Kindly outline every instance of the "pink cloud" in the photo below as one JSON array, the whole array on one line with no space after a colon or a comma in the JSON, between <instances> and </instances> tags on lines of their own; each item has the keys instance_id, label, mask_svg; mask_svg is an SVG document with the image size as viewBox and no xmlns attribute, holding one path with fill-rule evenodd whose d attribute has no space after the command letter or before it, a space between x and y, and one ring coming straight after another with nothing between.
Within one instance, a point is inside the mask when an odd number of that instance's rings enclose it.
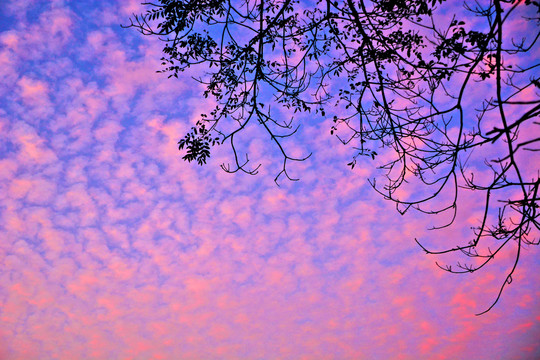
<instances>
[{"instance_id":1,"label":"pink cloud","mask_svg":"<svg viewBox=\"0 0 540 360\"><path fill-rule=\"evenodd\" d=\"M273 156L254 129L246 147L268 165L259 177L228 175L214 166L229 159L223 147L216 149L208 168L182 162L176 142L209 105L200 98L198 89L180 81L167 81L156 73L161 46L135 39L116 28L116 19L139 8L135 1L109 5L118 11L96 29L87 12L94 14L105 9L65 10L58 2L41 11L38 24L28 24L20 17L15 28L1 35L0 63L9 64L14 80L5 86L15 101L0 116L0 137L6 144L0 158L0 358L162 358L243 358L348 359L363 358L512 358L540 351L534 341L539 322L537 261L527 249L519 272L496 308L482 318L473 316L493 300L512 254L501 254L496 265L481 273L459 277L439 271L414 243L415 236L441 247L463 240L461 228L435 233L425 231L431 220L411 213L401 218L390 204L373 195L364 178L375 175L372 160L350 172L346 167L351 153L328 136L329 121L308 121L300 134L300 144L289 147L293 153L323 149L295 168L302 177L301 183L282 182L280 189L272 182ZM477 198L465 198L458 222L467 229L477 217ZM28 72L32 56L66 66L66 72L43 67ZM34 106L46 100L47 116L32 120ZM41 34L36 26L49 21Z\"/></svg>"},{"instance_id":2,"label":"pink cloud","mask_svg":"<svg viewBox=\"0 0 540 360\"><path fill-rule=\"evenodd\" d=\"M18 161L24 164L47 164L56 160L56 156L52 150L46 145L46 141L37 134L34 128L24 123L20 122L13 125L11 132L13 139L20 147Z\"/></svg>"}]
</instances>

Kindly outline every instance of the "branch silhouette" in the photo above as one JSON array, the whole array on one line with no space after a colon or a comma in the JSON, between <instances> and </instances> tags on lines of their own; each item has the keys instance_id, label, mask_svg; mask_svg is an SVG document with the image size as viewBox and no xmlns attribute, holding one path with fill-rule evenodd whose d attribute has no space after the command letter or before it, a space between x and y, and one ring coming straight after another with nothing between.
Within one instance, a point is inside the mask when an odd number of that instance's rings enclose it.
<instances>
[{"instance_id":1,"label":"branch silhouette","mask_svg":"<svg viewBox=\"0 0 540 360\"><path fill-rule=\"evenodd\" d=\"M322 0L302 2L291 0L224 0L182 1L161 0L147 4L148 12L131 17L129 26L144 35L158 37L164 45L161 71L175 77L190 67L198 67L201 75L193 80L205 85L204 98L213 97L217 104L209 115L204 114L187 135L179 141L179 148L187 151L184 160L205 164L213 146L229 143L233 153L233 164L221 164L224 171L257 174L260 165L251 166L248 154L240 154L237 149L237 137L252 122L262 127L282 158L282 167L275 179L277 184L281 177L296 181L288 172L290 162L304 161L309 157L291 157L282 139L293 136L300 125L294 120L273 115L271 108L282 107L296 113L313 113L334 119L330 132L356 151L348 165L353 169L361 158L376 159L381 152L393 156L378 168L385 173L382 186L374 179L370 179L371 186L386 199L394 202L402 214L412 209L430 215L449 213L449 221L433 229L444 229L455 222L461 192L481 194L484 198L481 218L468 243L441 250L433 250L415 240L428 255L456 253L471 259L474 264L439 265L443 270L454 273L469 273L482 269L505 248L515 246L514 262L492 304L481 315L494 307L515 272L524 247L539 244L539 201L540 173L539 164L525 160L539 151L540 80L537 71L540 64L534 57L538 50L540 4L534 1L493 0L482 2L461 2L464 11L450 18L443 10L449 4L442 0ZM408 185L422 189L410 197L399 196ZM488 154L470 168L471 157L474 151ZM517 20L521 21L520 31L511 25Z\"/></svg>"}]
</instances>

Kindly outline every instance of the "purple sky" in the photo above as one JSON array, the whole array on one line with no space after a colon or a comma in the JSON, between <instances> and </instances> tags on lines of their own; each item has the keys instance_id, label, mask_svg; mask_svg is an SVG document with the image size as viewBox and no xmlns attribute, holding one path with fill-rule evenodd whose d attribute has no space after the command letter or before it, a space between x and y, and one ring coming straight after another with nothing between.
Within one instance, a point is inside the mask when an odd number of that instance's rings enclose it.
<instances>
[{"instance_id":1,"label":"purple sky","mask_svg":"<svg viewBox=\"0 0 540 360\"><path fill-rule=\"evenodd\" d=\"M294 154L314 153L311 159L292 168L301 181L294 183L283 181L280 188L272 182L280 164L264 156L268 150L256 131L246 135L246 146L253 158L264 158L259 176L231 175L219 170L219 164L231 161L226 148L218 148L205 168L183 162L175 144L211 104L202 99L202 88L187 79L176 80L157 73L162 44L119 26L134 12L142 12L138 1L76 1L2 0L0 4L0 359L539 359L540 351L540 278L537 248L525 248L514 282L507 287L499 304L485 316L474 316L491 304L513 259L512 247L481 272L459 276L442 272L414 242L415 237L441 248L465 243L479 217L472 200L461 208L456 227L439 233L425 230L435 222L412 213L400 217L392 203L383 201L365 181L377 173L369 161L351 171L346 165L353 153L329 135L331 119L303 123L304 127L289 147Z\"/></svg>"}]
</instances>

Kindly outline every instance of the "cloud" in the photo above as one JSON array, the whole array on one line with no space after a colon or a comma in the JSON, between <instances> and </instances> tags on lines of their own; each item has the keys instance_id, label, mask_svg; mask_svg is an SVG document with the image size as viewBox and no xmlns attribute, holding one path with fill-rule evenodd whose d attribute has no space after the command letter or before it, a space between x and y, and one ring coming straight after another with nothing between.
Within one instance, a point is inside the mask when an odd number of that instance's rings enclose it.
<instances>
[{"instance_id":1,"label":"cloud","mask_svg":"<svg viewBox=\"0 0 540 360\"><path fill-rule=\"evenodd\" d=\"M295 167L302 181L273 183L276 154L265 145L256 129L246 147L266 163L262 176L229 175L215 165L230 159L223 148L217 148L208 167L184 163L176 143L209 105L200 96L199 89L186 81L168 81L154 73L160 57L160 46L117 29L115 19L136 10L134 2L108 4L121 15L111 14L99 28L93 15L109 10L93 3L64 4L57 2L30 10L30 3L19 6L36 13L37 24L20 15L10 30L1 34L0 58L14 71L6 85L8 97L0 100L0 260L0 358L15 359L54 358L259 359L286 358L310 359L331 358L349 359L514 358L530 353L532 359L540 351L536 342L540 319L537 262L532 251L526 250L513 284L505 292L499 306L480 318L473 315L490 304L498 290L511 254L505 254L482 273L454 277L435 268L435 258L426 257L413 241L416 236L438 247L462 242L461 228L435 233L425 231L431 220L416 214L399 215L391 205L377 197L364 179L376 175L372 160L348 171L349 151L328 136L330 121L308 121L297 137L300 144L289 147L293 152L314 151L312 159ZM468 198L458 220L468 228L477 216L476 199ZM65 65L64 71L35 66L36 60Z\"/></svg>"}]
</instances>

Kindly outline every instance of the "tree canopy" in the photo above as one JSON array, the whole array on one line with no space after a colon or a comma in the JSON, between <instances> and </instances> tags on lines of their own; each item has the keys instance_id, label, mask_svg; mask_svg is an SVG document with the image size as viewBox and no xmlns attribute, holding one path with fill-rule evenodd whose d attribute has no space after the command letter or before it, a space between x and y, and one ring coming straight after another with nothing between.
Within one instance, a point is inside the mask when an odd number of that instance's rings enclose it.
<instances>
[{"instance_id":1,"label":"tree canopy","mask_svg":"<svg viewBox=\"0 0 540 360\"><path fill-rule=\"evenodd\" d=\"M275 116L275 108L282 107L292 113L310 112L334 120L329 132L355 151L348 164L352 169L364 157L373 159L381 153L393 154L381 167L385 174L384 182L370 181L374 189L386 199L394 201L401 214L412 209L428 214L450 213L450 220L439 228L447 227L454 222L458 209L458 194L463 191L483 194L484 203L482 215L466 243L442 250L432 250L418 243L429 254L462 253L469 261L440 267L449 272L466 273L481 269L506 247L515 247L513 262L489 311L497 302L505 286L511 282L524 247L539 244L539 213L540 161L534 157L539 150L540 80L538 74L540 2L503 0L448 2L441 0L326 0L308 1L280 0L161 0L155 3L146 3L148 11L131 19L130 25L145 35L158 37L164 44L161 71L174 78L190 67L199 67L195 80L205 85L204 97L213 99L217 105L200 119L179 142L179 148L186 150L184 160L205 164L214 145L229 144L233 152L233 165L222 164L224 171L256 174L259 166L250 164L248 154L240 153L235 145L239 135L250 124L261 126L283 158L276 182L283 177L293 180L288 167L291 162L307 160L289 155L282 139L294 135L300 124L292 117ZM405 198L398 190L411 186L421 190Z\"/></svg>"}]
</instances>

